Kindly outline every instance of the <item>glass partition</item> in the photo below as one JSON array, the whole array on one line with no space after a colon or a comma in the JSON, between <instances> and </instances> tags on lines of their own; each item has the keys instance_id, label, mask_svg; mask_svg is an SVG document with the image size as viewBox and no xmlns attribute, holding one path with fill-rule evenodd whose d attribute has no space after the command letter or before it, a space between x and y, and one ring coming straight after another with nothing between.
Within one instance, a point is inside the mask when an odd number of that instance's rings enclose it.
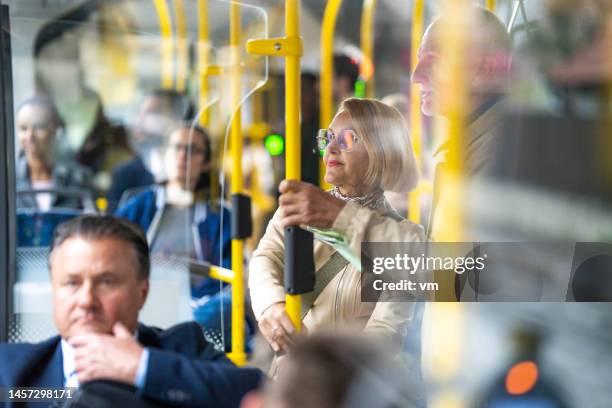
<instances>
[{"instance_id":1,"label":"glass partition","mask_svg":"<svg viewBox=\"0 0 612 408\"><path fill-rule=\"evenodd\" d=\"M40 341L57 332L53 322L53 286L48 266L49 250L55 227L83 213L115 214L136 224L144 231L151 250L150 290L139 320L143 323L164 328L180 322L194 320L201 324L207 337L223 350L230 346L231 287L207 276L211 266L231 269L231 206L219 175L225 160L229 160L226 139L231 119L248 97L267 80L267 58L247 55L244 44L248 38L267 38L267 17L264 9L223 1L192 1L168 2L166 8L153 1L100 2L72 2L56 8L42 4L36 12L17 1L7 2L10 10L15 126L15 176L17 190L15 282L11 282L12 294L9 341ZM235 45L230 43L230 8L238 6L240 33ZM244 125L251 123L252 112L245 108L239 113Z\"/></svg>"}]
</instances>

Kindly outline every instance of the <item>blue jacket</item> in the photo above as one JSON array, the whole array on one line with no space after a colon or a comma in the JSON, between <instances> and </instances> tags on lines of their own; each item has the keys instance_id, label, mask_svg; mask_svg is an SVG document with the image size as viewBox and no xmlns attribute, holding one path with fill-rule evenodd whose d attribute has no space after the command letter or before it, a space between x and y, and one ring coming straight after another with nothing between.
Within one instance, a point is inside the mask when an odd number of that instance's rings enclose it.
<instances>
[{"instance_id":1,"label":"blue jacket","mask_svg":"<svg viewBox=\"0 0 612 408\"><path fill-rule=\"evenodd\" d=\"M231 215L228 209L223 208L223 234L220 238L221 215L206 202L196 202L194 212L194 237L198 260L207 262L227 268L231 268ZM157 184L136 195L116 211L116 215L125 218L138 225L145 231L150 245L156 236L158 225L166 205L165 188ZM220 261L220 248L223 248L222 257Z\"/></svg>"},{"instance_id":2,"label":"blue jacket","mask_svg":"<svg viewBox=\"0 0 612 408\"><path fill-rule=\"evenodd\" d=\"M231 213L223 207L223 231L222 238L220 238L220 228L221 220L220 213L216 211L206 202L197 202L195 206L193 236L198 260L203 261L226 268L231 268ZM117 210L116 215L125 218L138 225L146 232L148 242L151 244L157 235L157 229L166 204L165 191L164 186L156 185L136 195L123 206ZM193 295L197 297L218 292L219 288L218 280L206 279L194 290ZM220 248L222 248L222 257L220 260Z\"/></svg>"},{"instance_id":3,"label":"blue jacket","mask_svg":"<svg viewBox=\"0 0 612 408\"><path fill-rule=\"evenodd\" d=\"M138 341L150 350L147 375L143 390L138 390L142 396L175 406L226 407L239 407L240 401L245 394L259 386L264 375L256 368L237 368L221 353L215 350L204 338L200 327L195 323L182 323L165 331L140 324L138 330ZM0 387L42 387L63 388L63 360L60 337L56 336L46 341L35 344L18 343L12 344L0 344ZM15 406L36 407L41 404L29 403L0 403L0 406L11 407ZM186 399L180 402L175 399L178 394Z\"/></svg>"}]
</instances>

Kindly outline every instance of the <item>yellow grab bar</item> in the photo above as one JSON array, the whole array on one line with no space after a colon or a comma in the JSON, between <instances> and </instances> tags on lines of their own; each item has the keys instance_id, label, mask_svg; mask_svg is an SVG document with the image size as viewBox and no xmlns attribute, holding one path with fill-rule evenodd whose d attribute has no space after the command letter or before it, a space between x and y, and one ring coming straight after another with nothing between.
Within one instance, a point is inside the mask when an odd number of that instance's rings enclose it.
<instances>
[{"instance_id":1,"label":"yellow grab bar","mask_svg":"<svg viewBox=\"0 0 612 408\"><path fill-rule=\"evenodd\" d=\"M160 28L160 33L162 38L161 51L161 55L162 59L161 63L162 75L161 86L165 89L171 89L173 86L173 74L174 68L172 29L170 14L166 0L154 0L154 5L158 16Z\"/></svg>"},{"instance_id":2,"label":"yellow grab bar","mask_svg":"<svg viewBox=\"0 0 612 408\"><path fill-rule=\"evenodd\" d=\"M231 194L240 194L243 190L242 157L242 129L240 104L242 99L241 82L242 77L240 39L241 41L240 12L240 6L236 3L230 3L230 20L231 76L230 80L232 109L235 109L231 125L230 143L232 160L231 189ZM232 286L232 351L227 356L236 364L240 366L246 364L244 315L245 317L244 304L245 289L244 280L244 239L232 239L231 247L232 251L232 268L234 275Z\"/></svg>"},{"instance_id":3,"label":"yellow grab bar","mask_svg":"<svg viewBox=\"0 0 612 408\"><path fill-rule=\"evenodd\" d=\"M184 92L186 88L187 69L189 56L188 53L188 40L184 5L182 0L174 0L174 7L176 20L177 40L177 57L176 90L180 92Z\"/></svg>"},{"instance_id":4,"label":"yellow grab bar","mask_svg":"<svg viewBox=\"0 0 612 408\"><path fill-rule=\"evenodd\" d=\"M198 0L198 68L200 88L199 91L199 107L207 106L209 102L208 100L209 86L208 80L209 72L209 49L210 51L209 38L208 9L208 0ZM201 113L199 119L199 124L204 127L209 128L210 124L210 109L207 109Z\"/></svg>"},{"instance_id":5,"label":"yellow grab bar","mask_svg":"<svg viewBox=\"0 0 612 408\"><path fill-rule=\"evenodd\" d=\"M463 174L463 152L467 107L469 102L466 87L466 69L465 52L469 27L466 23L466 11L469 4L467 0L445 0L442 13L445 17L441 20L440 59L444 63L440 65L439 78L446 78L445 93L438 93L438 106L447 119L445 127L442 121L438 121L436 130L441 136L445 135L448 139L448 152L446 156L446 168L440 178L440 196L435 213L434 225L431 226L432 236L438 242L461 242L463 238L463 196L462 192ZM435 294L436 301L456 301L455 286L455 273L451 271L436 271L433 276L440 286L440 290Z\"/></svg>"},{"instance_id":6,"label":"yellow grab bar","mask_svg":"<svg viewBox=\"0 0 612 408\"><path fill-rule=\"evenodd\" d=\"M418 84L411 84L410 91L410 123L413 148L419 170L422 170L422 122L420 94L420 90ZM418 53L424 28L424 0L413 0L413 4L411 38L411 72L415 72L414 71L418 62ZM409 214L409 219L414 222L419 224L421 223L420 204L421 191L417 188L409 194L408 202Z\"/></svg>"},{"instance_id":7,"label":"yellow grab bar","mask_svg":"<svg viewBox=\"0 0 612 408\"><path fill-rule=\"evenodd\" d=\"M209 277L228 283L233 284L235 279L235 275L233 271L223 268L215 266L211 266L209 272Z\"/></svg>"},{"instance_id":8,"label":"yellow grab bar","mask_svg":"<svg viewBox=\"0 0 612 408\"><path fill-rule=\"evenodd\" d=\"M494 12L496 7L496 0L486 0L486 8L490 11Z\"/></svg>"},{"instance_id":9,"label":"yellow grab bar","mask_svg":"<svg viewBox=\"0 0 612 408\"><path fill-rule=\"evenodd\" d=\"M449 78L449 85L446 92L440 94L441 99L440 105L448 120L446 132L449 142L449 148L447 158L447 179L442 188L450 189L443 192L445 196L453 198L452 203L441 208L445 222L441 223L441 228L438 240L446 242L460 242L462 238L462 216L461 205L463 201L461 186L463 171L463 151L468 99L467 94L465 76L465 52L467 40L465 12L469 3L465 0L445 0L444 13L445 17L441 32L441 56L440 60L445 62L441 66L440 78ZM441 200L443 205L450 200Z\"/></svg>"},{"instance_id":10,"label":"yellow grab bar","mask_svg":"<svg viewBox=\"0 0 612 408\"><path fill-rule=\"evenodd\" d=\"M333 98L333 46L336 22L339 10L342 4L342 0L328 0L324 13L322 24L321 41L320 45L321 51L320 99L320 127L325 128L329 125L333 117L333 112L335 108ZM320 186L326 190L332 187L324 181L325 169L322 159L320 161L319 173L320 181Z\"/></svg>"},{"instance_id":11,"label":"yellow grab bar","mask_svg":"<svg viewBox=\"0 0 612 408\"><path fill-rule=\"evenodd\" d=\"M286 98L285 108L286 134L286 176L288 179L301 180L301 161L300 152L301 148L300 135L301 130L300 127L300 59L301 55L287 55L285 61L285 76ZM285 17L286 37L289 39L299 39L301 44L300 31L300 0L286 0L286 10ZM286 294L286 309L289 316L297 330L301 331L301 295L296 295Z\"/></svg>"},{"instance_id":12,"label":"yellow grab bar","mask_svg":"<svg viewBox=\"0 0 612 408\"><path fill-rule=\"evenodd\" d=\"M261 40L251 40L247 42L247 51L254 54L280 56L285 57L285 112L286 134L286 179L301 180L301 162L300 151L301 147L300 134L300 60L303 50L299 21L300 15L300 0L285 0L285 37ZM286 311L297 330L301 330L301 296L286 294Z\"/></svg>"},{"instance_id":13,"label":"yellow grab bar","mask_svg":"<svg viewBox=\"0 0 612 408\"><path fill-rule=\"evenodd\" d=\"M366 91L365 96L372 99L374 96L374 54L374 19L377 0L365 0L363 4L361 23L360 36L361 48L364 60L361 64L363 75L364 69L367 70L365 79Z\"/></svg>"}]
</instances>

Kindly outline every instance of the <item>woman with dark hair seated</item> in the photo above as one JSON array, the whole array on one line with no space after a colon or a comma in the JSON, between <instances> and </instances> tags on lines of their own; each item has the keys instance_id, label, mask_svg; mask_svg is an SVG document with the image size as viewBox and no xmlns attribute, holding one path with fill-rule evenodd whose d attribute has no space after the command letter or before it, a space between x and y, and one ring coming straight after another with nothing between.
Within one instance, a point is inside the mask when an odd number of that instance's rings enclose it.
<instances>
[{"instance_id":1,"label":"woman with dark hair seated","mask_svg":"<svg viewBox=\"0 0 612 408\"><path fill-rule=\"evenodd\" d=\"M167 177L166 182L149 187L134 196L118 209L116 214L138 224L146 233L152 254L156 253L207 262L226 268L231 268L231 216L229 210L224 207L218 208L212 205L208 193L211 152L209 135L203 128L186 123L171 134L164 155L164 164ZM197 306L194 312L196 320L207 328L218 327L220 322L220 296L226 312L224 318L229 318L231 307L231 294L220 292L221 286L218 280L206 278L192 288L192 296ZM227 322L224 326L228 332L231 325ZM231 337L226 335L226 347ZM221 223L221 210L224 214Z\"/></svg>"},{"instance_id":2,"label":"woman with dark hair seated","mask_svg":"<svg viewBox=\"0 0 612 408\"><path fill-rule=\"evenodd\" d=\"M117 214L139 225L146 232L152 252L197 259L228 268L231 262L230 253L230 212L224 208L224 231L222 239L220 234L221 218L220 209L213 207L208 196L209 172L211 165L211 157L209 135L203 128L186 124L171 133L164 155L164 165L167 178L165 182L148 187L131 198L117 210ZM185 234L186 228L191 233Z\"/></svg>"},{"instance_id":3,"label":"woman with dark hair seated","mask_svg":"<svg viewBox=\"0 0 612 408\"><path fill-rule=\"evenodd\" d=\"M16 165L17 208L36 209L40 211L48 211L57 207L66 208L81 209L85 206L83 198L91 198L89 187L87 183L91 176L89 170L72 161L55 161L56 138L59 130L63 128L63 123L52 101L47 96L39 95L26 100L18 109L16 118L17 128L17 134L20 150ZM62 194L61 190L81 191L84 196ZM33 194L24 194L29 190L44 190L44 192Z\"/></svg>"}]
</instances>

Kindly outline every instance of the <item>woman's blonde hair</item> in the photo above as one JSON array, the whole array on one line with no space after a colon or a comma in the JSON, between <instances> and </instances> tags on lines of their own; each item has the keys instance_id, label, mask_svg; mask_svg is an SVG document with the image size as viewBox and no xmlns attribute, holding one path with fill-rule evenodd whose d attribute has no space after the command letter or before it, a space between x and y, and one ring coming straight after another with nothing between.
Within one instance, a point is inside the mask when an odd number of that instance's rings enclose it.
<instances>
[{"instance_id":1,"label":"woman's blonde hair","mask_svg":"<svg viewBox=\"0 0 612 408\"><path fill-rule=\"evenodd\" d=\"M408 192L415 188L419 178L416 162L409 134L404 117L398 110L379 101L372 99L366 99L348 98L343 101L338 112L346 112L350 117L355 131L358 137L363 143L369 158L369 164L365 175L364 184L373 188L380 188L385 191Z\"/></svg>"}]
</instances>

